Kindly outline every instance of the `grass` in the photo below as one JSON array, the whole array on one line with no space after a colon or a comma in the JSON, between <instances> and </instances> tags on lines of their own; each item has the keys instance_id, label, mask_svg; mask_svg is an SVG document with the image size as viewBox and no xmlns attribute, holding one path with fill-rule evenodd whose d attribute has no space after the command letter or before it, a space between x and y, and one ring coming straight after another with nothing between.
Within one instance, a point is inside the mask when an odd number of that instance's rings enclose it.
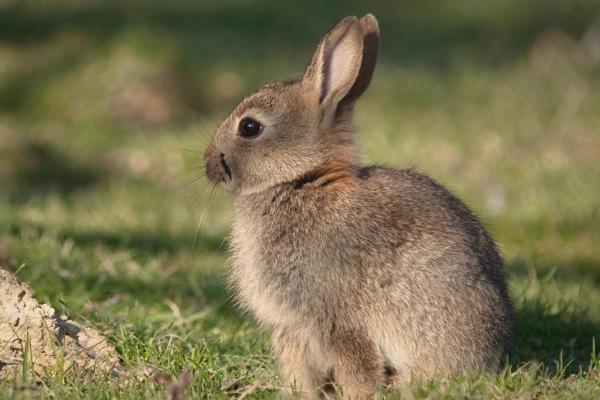
<instances>
[{"instance_id":1,"label":"grass","mask_svg":"<svg viewBox=\"0 0 600 400\"><path fill-rule=\"evenodd\" d=\"M268 350L268 333L236 309L224 284L230 199L218 192L192 245L198 221L208 202L203 187L201 153L213 128L240 98L264 81L298 76L324 28L343 15L373 12L379 17L383 36L380 62L372 86L358 105L356 118L366 160L401 167L414 165L444 183L474 208L497 238L505 257L511 295L517 308L518 338L515 353L501 374L416 384L399 392L381 392L381 398L597 398L600 394L600 67L598 50L600 9L594 1L537 0L484 3L473 1L372 3L369 9L354 1L345 3L283 4L273 1L170 2L64 1L6 1L0 4L0 263L32 286L39 300L106 333L118 350L127 369L143 377L127 386L108 378L93 381L85 371L58 371L39 385L27 371L28 359L19 380L0 383L0 398L155 398L166 393L148 374L157 369L175 377L188 370L192 379L186 394L193 398L226 398L246 392L250 398L276 398L276 371Z\"/></svg>"}]
</instances>

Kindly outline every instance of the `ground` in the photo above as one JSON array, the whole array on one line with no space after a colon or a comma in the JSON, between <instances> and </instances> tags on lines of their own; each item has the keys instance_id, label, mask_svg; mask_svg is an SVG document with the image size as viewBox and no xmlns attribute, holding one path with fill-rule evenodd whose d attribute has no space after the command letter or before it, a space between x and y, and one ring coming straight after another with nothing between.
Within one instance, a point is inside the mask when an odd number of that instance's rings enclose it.
<instances>
[{"instance_id":1,"label":"ground","mask_svg":"<svg viewBox=\"0 0 600 400\"><path fill-rule=\"evenodd\" d=\"M33 288L36 298L76 321L97 328L110 339L127 370L160 371L175 378L187 370L191 381L186 393L192 398L277 397L276 369L268 351L268 333L237 309L224 282L231 215L229 197L217 191L210 202L200 156L213 129L241 97L265 81L299 76L324 28L344 15L372 12L379 17L382 32L381 55L374 81L356 108L358 135L367 162L400 167L415 166L447 186L475 210L494 234L506 261L510 293L517 309L518 335L515 352L501 374L414 385L399 392L381 392L381 398L598 398L600 394L600 140L600 8L595 1L535 0L485 3L472 0L403 2L371 2L368 8L356 1L284 4L274 1L52 1L0 1L0 263ZM61 380L42 380L25 373L16 381L0 382L0 398L36 396L58 398L154 398L165 394L162 383L146 373L126 384L107 377L101 381L82 372Z\"/></svg>"},{"instance_id":2,"label":"ground","mask_svg":"<svg viewBox=\"0 0 600 400\"><path fill-rule=\"evenodd\" d=\"M92 371L100 375L99 380L107 376L113 379L127 379L129 375L122 371L118 355L110 342L95 330L81 325L60 315L50 305L38 303L32 295L30 288L4 269L0 269L0 381L51 379L68 379L69 373L53 376L57 370L79 372L83 370Z\"/></svg>"}]
</instances>

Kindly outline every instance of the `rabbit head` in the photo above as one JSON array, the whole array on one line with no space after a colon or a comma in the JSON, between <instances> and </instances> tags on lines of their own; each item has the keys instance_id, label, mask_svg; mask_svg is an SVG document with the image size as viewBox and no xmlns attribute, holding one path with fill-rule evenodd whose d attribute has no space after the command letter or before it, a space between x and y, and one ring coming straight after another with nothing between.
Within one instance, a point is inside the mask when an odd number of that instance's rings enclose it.
<instances>
[{"instance_id":1,"label":"rabbit head","mask_svg":"<svg viewBox=\"0 0 600 400\"><path fill-rule=\"evenodd\" d=\"M224 189L235 194L247 194L259 191L312 174L322 169L350 168L357 163L358 154L354 142L351 117L354 102L367 88L374 70L377 56L379 33L377 20L370 14L360 18L346 17L329 29L322 38L301 80L269 83L243 100L219 126L205 152L205 164L208 177L215 184L220 183Z\"/></svg>"}]
</instances>

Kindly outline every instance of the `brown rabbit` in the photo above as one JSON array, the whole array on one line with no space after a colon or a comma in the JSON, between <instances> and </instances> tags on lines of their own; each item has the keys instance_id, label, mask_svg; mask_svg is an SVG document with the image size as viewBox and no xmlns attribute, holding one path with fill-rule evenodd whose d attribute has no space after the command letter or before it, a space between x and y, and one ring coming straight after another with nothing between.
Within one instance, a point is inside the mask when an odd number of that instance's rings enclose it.
<instances>
[{"instance_id":1,"label":"brown rabbit","mask_svg":"<svg viewBox=\"0 0 600 400\"><path fill-rule=\"evenodd\" d=\"M334 383L346 398L365 398L373 395L378 384L399 384L414 379L496 370L501 365L511 342L512 310L503 275L503 263L489 234L467 207L441 185L416 171L360 165L352 122L353 102L366 90L376 65L379 31L375 16L346 17L326 32L301 80L267 84L241 102L218 128L205 153L207 177L235 195L230 281L242 306L273 331L273 350L280 364L281 378L286 386L311 396Z\"/></svg>"}]
</instances>

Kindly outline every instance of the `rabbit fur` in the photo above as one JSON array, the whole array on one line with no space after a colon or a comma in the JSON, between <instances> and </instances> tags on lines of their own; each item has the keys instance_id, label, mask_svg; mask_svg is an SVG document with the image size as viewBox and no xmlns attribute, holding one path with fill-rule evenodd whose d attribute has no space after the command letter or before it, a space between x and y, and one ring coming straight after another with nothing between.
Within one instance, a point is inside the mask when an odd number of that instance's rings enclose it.
<instances>
[{"instance_id":1,"label":"rabbit fur","mask_svg":"<svg viewBox=\"0 0 600 400\"><path fill-rule=\"evenodd\" d=\"M375 67L379 41L379 27L374 15L344 18L325 33L302 79L267 84L242 101L217 129L204 155L208 178L234 195L234 219L230 246L232 255L228 278L240 305L273 332L272 345L284 386L309 398L335 385L345 398L371 398L379 385L402 385L411 380L497 370L503 363L512 342L513 314L504 279L503 262L490 235L469 209L441 185L413 169L397 170L385 167L361 165L352 122L353 103L367 89ZM239 135L243 118L250 118L261 125L260 135L248 139Z\"/></svg>"}]
</instances>

